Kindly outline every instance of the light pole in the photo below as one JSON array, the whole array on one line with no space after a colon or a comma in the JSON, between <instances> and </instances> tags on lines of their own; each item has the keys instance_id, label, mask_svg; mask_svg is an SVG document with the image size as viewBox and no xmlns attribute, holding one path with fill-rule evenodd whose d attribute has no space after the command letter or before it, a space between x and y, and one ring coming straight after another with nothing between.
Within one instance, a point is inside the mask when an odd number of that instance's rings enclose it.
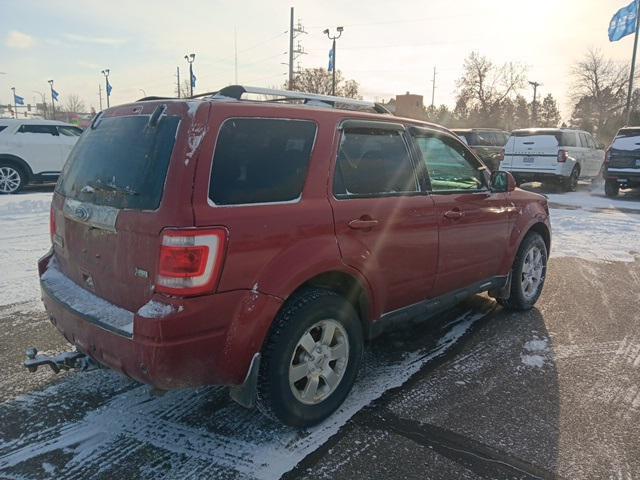
<instances>
[{"instance_id":1,"label":"light pole","mask_svg":"<svg viewBox=\"0 0 640 480\"><path fill-rule=\"evenodd\" d=\"M16 91L15 87L11 87L12 93L13 93L14 107L14 118L16 119L18 118L17 113L17 103L15 89Z\"/></svg>"},{"instance_id":2,"label":"light pole","mask_svg":"<svg viewBox=\"0 0 640 480\"><path fill-rule=\"evenodd\" d=\"M192 54L188 54L184 57L187 61L189 65L189 71L190 77L189 75L190 87L190 96L193 97L193 88L194 84L193 79L193 69L192 65L194 61L195 57L195 53L190 53Z\"/></svg>"},{"instance_id":3,"label":"light pole","mask_svg":"<svg viewBox=\"0 0 640 480\"><path fill-rule=\"evenodd\" d=\"M110 99L111 87L109 81L109 77L110 71L109 69L105 69L100 72L104 75L105 79L106 99L107 104L107 108L109 108L110 104L109 97Z\"/></svg>"},{"instance_id":4,"label":"light pole","mask_svg":"<svg viewBox=\"0 0 640 480\"><path fill-rule=\"evenodd\" d=\"M343 26L338 26L336 30L338 31L337 35L332 36L329 29L325 29L323 33L325 33L332 42L332 47L329 66L331 67L332 73L332 96L336 94L335 89L336 91L336 40L341 37L343 30Z\"/></svg>"},{"instance_id":5,"label":"light pole","mask_svg":"<svg viewBox=\"0 0 640 480\"><path fill-rule=\"evenodd\" d=\"M52 119L55 120L55 113L54 94L54 90L53 88L54 80L50 79L48 82L50 86L51 93L52 107Z\"/></svg>"},{"instance_id":6,"label":"light pole","mask_svg":"<svg viewBox=\"0 0 640 480\"><path fill-rule=\"evenodd\" d=\"M533 92L532 113L533 127L536 127L537 119L537 91L538 87L542 85L541 83L534 81L528 81L528 82L533 88Z\"/></svg>"}]
</instances>

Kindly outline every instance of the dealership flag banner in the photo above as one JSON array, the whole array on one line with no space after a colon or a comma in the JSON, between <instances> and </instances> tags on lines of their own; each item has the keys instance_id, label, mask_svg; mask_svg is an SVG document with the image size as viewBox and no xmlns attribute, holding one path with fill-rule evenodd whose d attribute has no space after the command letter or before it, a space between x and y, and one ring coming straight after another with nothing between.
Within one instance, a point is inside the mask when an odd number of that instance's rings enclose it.
<instances>
[{"instance_id":1,"label":"dealership flag banner","mask_svg":"<svg viewBox=\"0 0 640 480\"><path fill-rule=\"evenodd\" d=\"M635 33L636 23L636 19L638 12L638 1L634 0L633 2L617 11L610 21L608 33L609 39L611 42L619 40L628 35Z\"/></svg>"},{"instance_id":2,"label":"dealership flag banner","mask_svg":"<svg viewBox=\"0 0 640 480\"><path fill-rule=\"evenodd\" d=\"M24 105L24 97L19 96L15 94L14 95L14 103L17 105Z\"/></svg>"},{"instance_id":3,"label":"dealership flag banner","mask_svg":"<svg viewBox=\"0 0 640 480\"><path fill-rule=\"evenodd\" d=\"M53 100L58 101L59 93L55 90L52 87L52 96Z\"/></svg>"}]
</instances>

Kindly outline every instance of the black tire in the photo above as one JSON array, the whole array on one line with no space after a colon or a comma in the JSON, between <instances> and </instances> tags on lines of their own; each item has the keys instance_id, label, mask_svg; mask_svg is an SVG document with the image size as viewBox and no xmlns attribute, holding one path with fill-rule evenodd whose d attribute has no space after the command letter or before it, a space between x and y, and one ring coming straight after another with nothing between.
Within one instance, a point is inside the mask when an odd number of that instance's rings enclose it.
<instances>
[{"instance_id":1,"label":"black tire","mask_svg":"<svg viewBox=\"0 0 640 480\"><path fill-rule=\"evenodd\" d=\"M580 170L578 166L574 166L570 176L563 180L563 187L564 191L568 192L572 192L576 190L580 173Z\"/></svg>"},{"instance_id":2,"label":"black tire","mask_svg":"<svg viewBox=\"0 0 640 480\"><path fill-rule=\"evenodd\" d=\"M535 232L529 232L522 241L512 267L511 276L511 283L510 294L508 298L501 298L497 301L504 307L511 310L525 311L531 309L537 301L542 291L546 274L548 255L546 245L541 235ZM525 265L525 259L528 252L534 247L538 249L542 256L542 268L540 281L535 290L531 295L525 294L523 286L524 277L523 272Z\"/></svg>"},{"instance_id":3,"label":"black tire","mask_svg":"<svg viewBox=\"0 0 640 480\"><path fill-rule=\"evenodd\" d=\"M364 347L362 328L358 315L350 303L335 292L318 288L308 288L298 293L289 300L274 321L270 334L263 348L257 386L257 406L262 413L287 425L297 427L308 427L320 422L332 414L343 402L353 385L361 363ZM312 405L306 404L295 396L289 382L289 368L300 347L299 342L311 328L319 322L328 319L338 322L346 332L348 347L348 357L341 379L327 397ZM299 381L305 383L310 380L306 377ZM324 387L330 388L326 381Z\"/></svg>"},{"instance_id":4,"label":"black tire","mask_svg":"<svg viewBox=\"0 0 640 480\"><path fill-rule=\"evenodd\" d=\"M619 184L615 180L611 180L607 179L605 182L605 195L608 197L614 197L618 196L620 188Z\"/></svg>"},{"instance_id":5,"label":"black tire","mask_svg":"<svg viewBox=\"0 0 640 480\"><path fill-rule=\"evenodd\" d=\"M13 162L0 161L0 194L12 194L19 193L24 187L27 184L28 178L21 167L17 166ZM17 186L15 185L15 181L18 181Z\"/></svg>"}]
</instances>

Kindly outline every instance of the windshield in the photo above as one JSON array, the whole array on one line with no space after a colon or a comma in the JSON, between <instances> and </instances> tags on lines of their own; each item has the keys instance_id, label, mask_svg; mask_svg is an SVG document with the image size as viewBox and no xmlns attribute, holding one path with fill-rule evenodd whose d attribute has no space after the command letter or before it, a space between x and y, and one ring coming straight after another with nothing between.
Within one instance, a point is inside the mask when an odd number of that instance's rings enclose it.
<instances>
[{"instance_id":1,"label":"windshield","mask_svg":"<svg viewBox=\"0 0 640 480\"><path fill-rule=\"evenodd\" d=\"M73 149L63 170L57 191L68 197L97 204L121 208L152 210L158 207L162 195L165 178L175 139L175 135L180 119L175 116L163 117L155 127L149 126L149 116L131 116L100 118L95 129L90 128L81 136Z\"/></svg>"}]
</instances>

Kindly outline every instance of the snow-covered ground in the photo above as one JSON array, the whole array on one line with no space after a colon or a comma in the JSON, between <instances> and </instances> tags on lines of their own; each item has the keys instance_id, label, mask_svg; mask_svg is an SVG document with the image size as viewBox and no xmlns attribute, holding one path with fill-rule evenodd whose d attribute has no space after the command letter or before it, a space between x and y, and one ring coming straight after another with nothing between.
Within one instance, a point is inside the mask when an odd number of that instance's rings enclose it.
<instances>
[{"instance_id":1,"label":"snow-covered ground","mask_svg":"<svg viewBox=\"0 0 640 480\"><path fill-rule=\"evenodd\" d=\"M640 196L609 199L599 190L591 192L583 189L577 192L560 194L548 194L550 203L557 208L551 208L553 234L552 257L577 257L589 260L612 261L633 261L635 256L640 254ZM21 309L40 308L38 281L36 263L38 258L48 250L50 243L48 231L50 192L30 192L17 195L0 197L0 293L0 306L15 304Z\"/></svg>"}]
</instances>

